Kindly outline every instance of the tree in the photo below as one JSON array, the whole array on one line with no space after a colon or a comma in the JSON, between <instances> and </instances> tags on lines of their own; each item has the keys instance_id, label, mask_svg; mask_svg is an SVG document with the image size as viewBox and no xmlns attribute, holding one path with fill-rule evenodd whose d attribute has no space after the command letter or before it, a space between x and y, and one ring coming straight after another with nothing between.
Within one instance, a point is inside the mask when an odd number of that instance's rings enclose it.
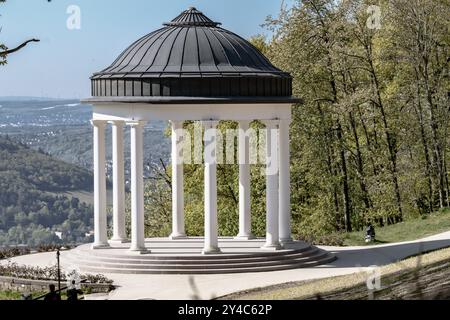
<instances>
[{"instance_id":1,"label":"tree","mask_svg":"<svg viewBox=\"0 0 450 320\"><path fill-rule=\"evenodd\" d=\"M448 29L450 18L449 3L445 1L414 1L400 0L380 1L382 28L374 29L367 26L369 1L361 0L336 1L332 0L302 0L289 10L283 6L278 17L269 17L266 26L274 32L271 40L258 35L249 40L278 67L293 74L294 94L304 100L304 104L293 106L293 121L291 127L291 192L292 229L297 238L315 239L328 233L362 230L369 221L381 226L431 212L436 208L448 205L447 147L449 120L449 54L450 40ZM237 167L232 165L218 165L218 206L220 235L232 236L237 233L238 212ZM193 235L203 235L203 165L185 165L185 209L187 233ZM259 166L252 166L252 229L257 236L265 236L265 182ZM170 223L170 209L161 201L148 201L147 211L158 217L165 229ZM170 170L161 172L167 181L149 189L148 198L170 199ZM224 121L218 127L223 130L236 127L236 123ZM186 123L185 128L192 131L192 123ZM255 122L251 125L257 128L260 124ZM153 208L159 202L160 209Z\"/></svg>"},{"instance_id":2,"label":"tree","mask_svg":"<svg viewBox=\"0 0 450 320\"><path fill-rule=\"evenodd\" d=\"M446 158L448 131L448 75L449 39L448 35L449 7L448 1L381 1L382 29L374 29L367 27L369 1L350 1L299 0L291 10L282 12L278 17L268 17L267 26L275 33L268 45L267 54L274 64L294 75L294 93L306 102L303 106L294 107L293 113L294 119L291 130L292 144L292 197L294 217L298 216L301 233L324 232L331 226L336 230L355 228L359 229L370 219L380 224L401 222L405 215L412 216L417 213L430 212L436 207L448 206ZM428 61L428 73L424 65Z\"/></svg>"}]
</instances>

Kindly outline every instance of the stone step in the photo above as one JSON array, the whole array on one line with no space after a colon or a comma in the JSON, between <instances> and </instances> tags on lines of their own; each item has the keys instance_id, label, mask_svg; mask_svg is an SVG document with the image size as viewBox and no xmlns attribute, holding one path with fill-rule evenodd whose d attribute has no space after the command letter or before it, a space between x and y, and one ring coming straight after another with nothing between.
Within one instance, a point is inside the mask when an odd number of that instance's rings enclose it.
<instances>
[{"instance_id":1,"label":"stone step","mask_svg":"<svg viewBox=\"0 0 450 320\"><path fill-rule=\"evenodd\" d=\"M67 266L79 268L83 272L88 272L104 274L112 273L135 274L208 274L262 272L312 267L333 261L335 257L327 252L301 241L295 241L284 246L280 251L268 251L260 249L265 243L264 239L241 241L230 238L219 238L219 246L222 250L221 254L202 255L203 238L190 238L178 241L174 241L164 238L146 239L146 245L152 252L141 254L128 251L129 244L118 244L111 243L111 247L102 249L92 250L90 244L82 245L68 252L66 258Z\"/></svg>"},{"instance_id":2,"label":"stone step","mask_svg":"<svg viewBox=\"0 0 450 320\"><path fill-rule=\"evenodd\" d=\"M194 248L198 250L188 253L185 252L180 253L175 249L169 250L165 250L164 254L158 253L155 248L150 254L123 254L122 252L118 253L113 252L109 253L108 251L114 251L105 248L104 252L99 252L96 250L91 250L84 247L72 250L84 256L92 256L96 258L104 257L107 258L115 258L120 259L126 257L126 259L139 260L187 260L191 259L198 260L211 260L212 258L220 260L240 259L266 257L275 257L284 256L287 254L296 254L308 251L316 247L306 246L299 249L290 249L274 251L264 251L258 247L255 247L253 252L238 253L238 252L229 253L225 252L219 254L203 255L199 254L202 249L200 248Z\"/></svg>"},{"instance_id":3,"label":"stone step","mask_svg":"<svg viewBox=\"0 0 450 320\"><path fill-rule=\"evenodd\" d=\"M205 274L218 274L241 273L267 272L272 271L277 271L301 268L309 268L330 263L336 259L333 255L327 254L323 259L294 264L286 264L273 266L255 267L236 268L212 269L207 268L194 270L190 269L173 269L169 268L165 269L145 269L123 268L103 267L83 266L79 267L82 272L99 273L139 274L190 274L194 275Z\"/></svg>"},{"instance_id":4,"label":"stone step","mask_svg":"<svg viewBox=\"0 0 450 320\"><path fill-rule=\"evenodd\" d=\"M318 249L314 247L310 247L305 251L293 251L287 252L283 255L252 255L248 257L244 257L237 255L227 255L228 259L224 259L217 255L212 255L205 259L203 255L182 257L166 256L165 257L149 255L125 256L113 257L115 256L99 256L87 255L82 252L73 251L68 255L74 260L87 260L92 259L96 261L109 262L111 261L123 263L139 264L154 263L175 264L179 263L186 264L202 264L231 263L238 263L244 260L247 262L258 262L293 259L310 256L316 253Z\"/></svg>"},{"instance_id":5,"label":"stone step","mask_svg":"<svg viewBox=\"0 0 450 320\"><path fill-rule=\"evenodd\" d=\"M314 254L290 259L275 259L264 261L249 261L246 259L242 259L239 261L226 261L214 262L210 261L201 264L195 263L180 262L178 261L171 263L155 261L150 262L146 261L141 261L141 263L126 263L122 261L103 261L84 259L80 257L76 259L67 258L83 266L94 267L114 268L123 269L181 269L223 269L246 268L282 265L296 264L319 260L327 255L326 252L317 250Z\"/></svg>"}]
</instances>

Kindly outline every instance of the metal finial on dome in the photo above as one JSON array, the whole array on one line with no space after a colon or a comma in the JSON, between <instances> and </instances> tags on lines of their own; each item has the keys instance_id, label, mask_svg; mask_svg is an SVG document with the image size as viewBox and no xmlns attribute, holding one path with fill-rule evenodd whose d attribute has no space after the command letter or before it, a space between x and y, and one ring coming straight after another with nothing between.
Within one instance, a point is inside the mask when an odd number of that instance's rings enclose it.
<instances>
[{"instance_id":1,"label":"metal finial on dome","mask_svg":"<svg viewBox=\"0 0 450 320\"><path fill-rule=\"evenodd\" d=\"M221 23L213 21L206 16L200 11L194 7L190 7L178 16L170 22L164 23L165 26L195 26L216 27L222 24Z\"/></svg>"}]
</instances>

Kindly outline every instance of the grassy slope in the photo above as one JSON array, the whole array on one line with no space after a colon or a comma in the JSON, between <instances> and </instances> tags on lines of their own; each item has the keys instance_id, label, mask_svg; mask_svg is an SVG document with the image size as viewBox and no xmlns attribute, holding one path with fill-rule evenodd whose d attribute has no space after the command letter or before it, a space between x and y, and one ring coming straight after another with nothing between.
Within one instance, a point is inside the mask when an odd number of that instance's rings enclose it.
<instances>
[{"instance_id":1,"label":"grassy slope","mask_svg":"<svg viewBox=\"0 0 450 320\"><path fill-rule=\"evenodd\" d=\"M373 293L373 299L435 299L440 294L439 298L450 298L450 247L422 255L418 257L412 257L396 263L381 267L381 290ZM227 300L277 300L300 299L318 299L320 293L320 299L346 300L351 299L368 299L369 295L366 285L367 273L361 272L355 274L316 280L283 284L237 293L221 298Z\"/></svg>"},{"instance_id":2,"label":"grassy slope","mask_svg":"<svg viewBox=\"0 0 450 320\"><path fill-rule=\"evenodd\" d=\"M94 205L94 196L93 191L77 190L79 191L70 191L58 193L53 193L57 195L62 195L66 196L70 198L74 197L87 204ZM107 205L111 205L112 206L113 195L113 191L111 186L108 186L107 191Z\"/></svg>"},{"instance_id":3,"label":"grassy slope","mask_svg":"<svg viewBox=\"0 0 450 320\"><path fill-rule=\"evenodd\" d=\"M21 293L20 293L16 291L0 291L0 300L20 300L21 298Z\"/></svg>"},{"instance_id":4,"label":"grassy slope","mask_svg":"<svg viewBox=\"0 0 450 320\"><path fill-rule=\"evenodd\" d=\"M375 244L399 242L413 240L440 233L450 231L450 209L446 209L426 216L426 219L420 219L408 220L404 222L393 225L382 227L384 228L376 228L376 238L377 242ZM344 244L347 246L366 245L363 239L364 237L364 231L354 232L345 235L345 239Z\"/></svg>"}]
</instances>

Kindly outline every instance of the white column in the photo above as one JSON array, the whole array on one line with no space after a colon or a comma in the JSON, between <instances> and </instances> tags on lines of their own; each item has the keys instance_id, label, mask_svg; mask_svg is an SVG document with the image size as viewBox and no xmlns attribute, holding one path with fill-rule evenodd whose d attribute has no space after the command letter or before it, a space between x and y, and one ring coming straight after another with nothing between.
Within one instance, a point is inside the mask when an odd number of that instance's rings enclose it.
<instances>
[{"instance_id":1,"label":"white column","mask_svg":"<svg viewBox=\"0 0 450 320\"><path fill-rule=\"evenodd\" d=\"M172 233L170 236L171 239L175 239L186 238L184 219L184 209L183 164L183 146L184 136L182 131L183 129L183 121L171 121L172 127L172 204Z\"/></svg>"},{"instance_id":2,"label":"white column","mask_svg":"<svg viewBox=\"0 0 450 320\"><path fill-rule=\"evenodd\" d=\"M204 160L205 164L204 181L204 185L205 223L205 239L204 248L202 252L204 254L208 254L221 253L218 244L217 199L217 178L216 173L217 169L216 152L216 136L215 132L218 122L216 121L204 121L203 124L205 131L204 139L205 141Z\"/></svg>"},{"instance_id":3,"label":"white column","mask_svg":"<svg viewBox=\"0 0 450 320\"><path fill-rule=\"evenodd\" d=\"M141 252L148 252L145 247L144 222L144 194L143 171L143 128L146 122L142 121L136 121L128 123L131 129L131 210L131 244L130 251Z\"/></svg>"},{"instance_id":4,"label":"white column","mask_svg":"<svg viewBox=\"0 0 450 320\"><path fill-rule=\"evenodd\" d=\"M112 121L108 122L112 125L112 151L113 173L113 235L112 242L123 243L127 242L125 227L125 189L124 166L124 147L123 143L124 121Z\"/></svg>"},{"instance_id":5,"label":"white column","mask_svg":"<svg viewBox=\"0 0 450 320\"><path fill-rule=\"evenodd\" d=\"M266 125L266 200L266 243L263 247L263 249L275 250L280 249L279 236L279 216L278 212L279 208L279 179L278 146L278 134L279 120L263 121Z\"/></svg>"},{"instance_id":6,"label":"white column","mask_svg":"<svg viewBox=\"0 0 450 320\"><path fill-rule=\"evenodd\" d=\"M106 179L105 168L106 164L105 157L105 131L106 121L92 120L94 141L93 140L94 150L93 156L94 164L94 243L92 247L94 249L104 248L109 246L107 239L107 224L106 201Z\"/></svg>"},{"instance_id":7,"label":"white column","mask_svg":"<svg viewBox=\"0 0 450 320\"><path fill-rule=\"evenodd\" d=\"M250 125L250 121L239 121L238 154L239 152L239 233L235 239L249 240L254 238L251 232L251 200L250 195L251 191L250 186L250 168L249 145L249 136L246 135Z\"/></svg>"},{"instance_id":8,"label":"white column","mask_svg":"<svg viewBox=\"0 0 450 320\"><path fill-rule=\"evenodd\" d=\"M279 233L281 243L287 243L292 242L291 229L291 218L290 195L290 141L289 134L290 120L281 120L279 128L279 160L280 164L279 169Z\"/></svg>"}]
</instances>

